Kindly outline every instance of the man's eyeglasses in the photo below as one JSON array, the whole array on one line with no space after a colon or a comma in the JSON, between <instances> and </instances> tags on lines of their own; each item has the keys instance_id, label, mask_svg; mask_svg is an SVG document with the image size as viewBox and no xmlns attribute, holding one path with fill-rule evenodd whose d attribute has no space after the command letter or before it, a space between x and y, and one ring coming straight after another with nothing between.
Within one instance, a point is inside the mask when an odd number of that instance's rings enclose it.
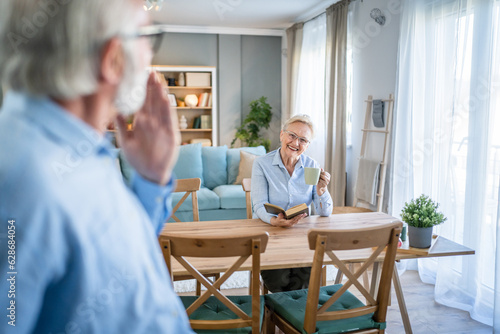
<instances>
[{"instance_id":1,"label":"man's eyeglasses","mask_svg":"<svg viewBox=\"0 0 500 334\"><path fill-rule=\"evenodd\" d=\"M301 137L300 137L293 132L285 130L282 131L287 134L289 139L289 140L294 141L298 139L300 145L306 145L310 143L310 142L307 138Z\"/></svg>"},{"instance_id":2,"label":"man's eyeglasses","mask_svg":"<svg viewBox=\"0 0 500 334\"><path fill-rule=\"evenodd\" d=\"M146 26L139 27L137 33L127 37L132 38L140 38L142 37L147 38L151 46L153 52L156 53L159 49L162 39L164 33L167 33L163 27L156 25L150 25Z\"/></svg>"}]
</instances>

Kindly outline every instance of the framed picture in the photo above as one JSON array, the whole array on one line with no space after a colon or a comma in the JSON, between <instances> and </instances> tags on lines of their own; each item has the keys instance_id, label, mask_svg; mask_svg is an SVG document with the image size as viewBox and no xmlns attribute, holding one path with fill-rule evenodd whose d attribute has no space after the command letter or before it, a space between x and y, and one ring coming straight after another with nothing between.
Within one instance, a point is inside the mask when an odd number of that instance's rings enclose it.
<instances>
[{"instance_id":1,"label":"framed picture","mask_svg":"<svg viewBox=\"0 0 500 334\"><path fill-rule=\"evenodd\" d=\"M168 94L169 101L171 106L176 107L177 107L177 103L175 94L171 93Z\"/></svg>"}]
</instances>

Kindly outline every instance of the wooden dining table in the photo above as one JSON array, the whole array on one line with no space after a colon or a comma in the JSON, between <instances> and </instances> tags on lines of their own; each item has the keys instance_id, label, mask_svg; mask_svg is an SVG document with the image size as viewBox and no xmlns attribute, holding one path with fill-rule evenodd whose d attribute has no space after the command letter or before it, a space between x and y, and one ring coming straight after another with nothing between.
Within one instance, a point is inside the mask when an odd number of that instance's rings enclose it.
<instances>
[{"instance_id":1,"label":"wooden dining table","mask_svg":"<svg viewBox=\"0 0 500 334\"><path fill-rule=\"evenodd\" d=\"M267 232L270 236L266 250L261 256L261 270L287 268L306 267L312 265L314 251L309 249L307 234L310 229L314 228L337 229L361 229L397 221L398 219L381 212L364 213L336 214L328 217L310 216L303 219L297 224L290 228L275 227L258 219L251 219L171 223L166 224L160 235L164 234L197 235L202 236L232 234L242 234ZM431 257L453 256L474 254L474 250L444 238L440 237L433 241L432 248L425 250L404 247L397 253L396 260ZM232 263L232 259L224 258L188 259L201 273L224 272ZM396 270L392 278L406 333L412 333L410 322L399 277ZM369 250L349 250L336 252L337 256L346 263L360 263L365 261L369 255ZM175 261L172 264L172 275L179 276L188 274L187 270ZM252 264L248 261L241 266L240 270L250 270ZM330 259L326 256L324 264L329 264Z\"/></svg>"}]
</instances>

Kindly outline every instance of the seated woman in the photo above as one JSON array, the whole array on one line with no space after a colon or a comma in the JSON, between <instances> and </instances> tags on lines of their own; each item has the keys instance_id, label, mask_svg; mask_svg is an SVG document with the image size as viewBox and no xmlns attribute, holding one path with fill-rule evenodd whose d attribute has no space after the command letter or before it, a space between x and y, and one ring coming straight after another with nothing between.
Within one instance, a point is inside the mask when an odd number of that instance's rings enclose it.
<instances>
[{"instance_id":1,"label":"seated woman","mask_svg":"<svg viewBox=\"0 0 500 334\"><path fill-rule=\"evenodd\" d=\"M299 204L305 203L309 206L313 203L317 214L324 216L330 216L333 206L331 197L327 189L330 179L330 174L322 169L317 185L309 185L305 183L304 174L304 167L319 167L318 162L303 154L309 145L314 135L314 129L311 119L306 115L297 115L286 121L280 133L281 147L261 157L256 158L253 165L252 176L251 194L254 216L274 226L288 228L298 223L307 215L302 214L286 220L282 213L277 216L267 213L264 204L269 203L280 206L285 210ZM262 271L261 275L267 288L272 292L286 291L307 288L310 274L310 267L305 268L298 268L267 270Z\"/></svg>"}]
</instances>

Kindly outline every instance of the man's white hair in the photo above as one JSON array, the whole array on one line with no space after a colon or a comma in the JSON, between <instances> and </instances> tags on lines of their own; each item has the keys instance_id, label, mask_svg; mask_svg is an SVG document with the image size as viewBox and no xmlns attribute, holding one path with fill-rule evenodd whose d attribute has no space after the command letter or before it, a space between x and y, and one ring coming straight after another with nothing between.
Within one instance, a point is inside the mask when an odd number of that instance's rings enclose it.
<instances>
[{"instance_id":1,"label":"man's white hair","mask_svg":"<svg viewBox=\"0 0 500 334\"><path fill-rule=\"evenodd\" d=\"M111 37L133 33L136 28L132 25L134 13L137 9L131 0L0 0L0 76L2 81L8 88L36 95L46 95L54 98L69 99L93 93L97 90L97 84L102 48Z\"/></svg>"}]
</instances>

